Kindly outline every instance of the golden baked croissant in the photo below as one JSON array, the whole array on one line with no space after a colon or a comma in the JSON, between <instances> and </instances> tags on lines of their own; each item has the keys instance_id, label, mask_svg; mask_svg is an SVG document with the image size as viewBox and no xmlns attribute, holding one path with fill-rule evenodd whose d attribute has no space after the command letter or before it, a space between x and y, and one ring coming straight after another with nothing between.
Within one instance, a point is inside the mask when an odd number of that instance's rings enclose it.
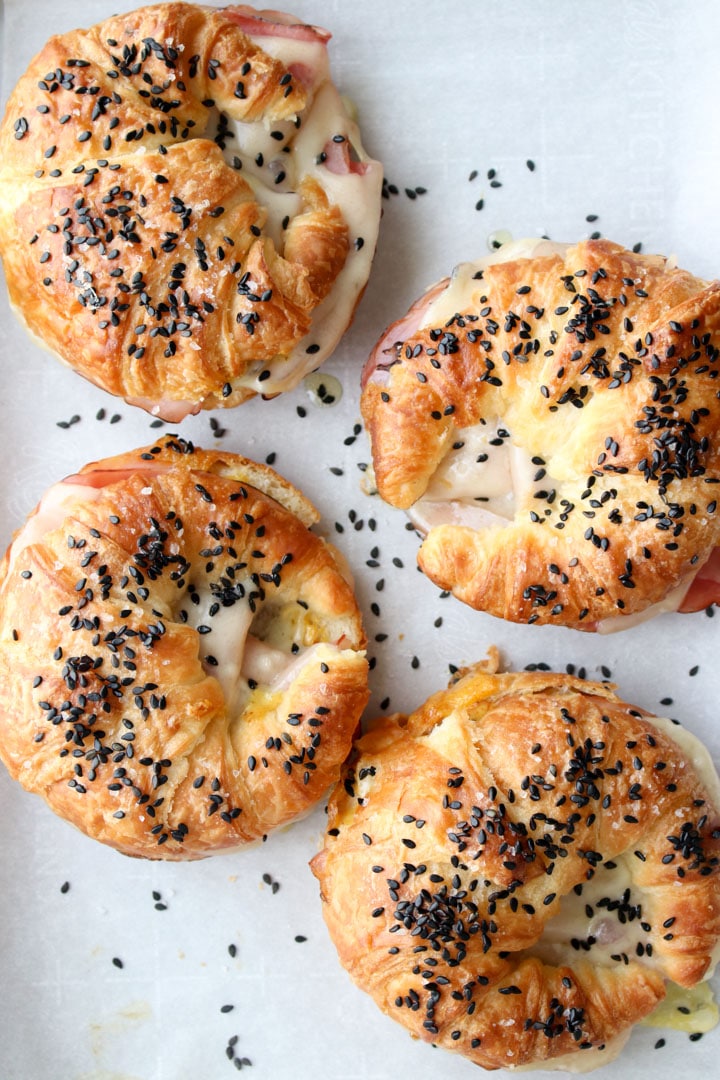
<instances>
[{"instance_id":1,"label":"golden baked croissant","mask_svg":"<svg viewBox=\"0 0 720 1080\"><path fill-rule=\"evenodd\" d=\"M661 257L636 254L608 241L588 241L572 247L532 240L505 246L495 256L459 266L450 281L441 282L383 335L365 368L362 410L371 441L377 489L386 502L406 509L423 536L419 565L434 582L473 607L512 621L560 624L586 630L630 627L633 615L669 610L697 611L720 599L720 516L717 512L720 477L719 403L720 284L704 282Z\"/></svg>"},{"instance_id":2,"label":"golden baked croissant","mask_svg":"<svg viewBox=\"0 0 720 1080\"><path fill-rule=\"evenodd\" d=\"M477 665L410 715L382 719L360 740L331 799L325 848L310 864L320 882L325 919L342 964L383 1010L420 1038L462 1054L488 1069L556 1062L562 1067L599 1065L617 1051L631 1028L665 996L665 979L688 988L708 975L720 941L720 786L708 753L689 733L620 701L608 684L593 684L560 674L490 674Z\"/></svg>"},{"instance_id":3,"label":"golden baked croissant","mask_svg":"<svg viewBox=\"0 0 720 1080\"><path fill-rule=\"evenodd\" d=\"M183 860L230 849L260 837L309 808L338 776L369 693L361 617L339 553L308 529L318 519L312 504L274 471L233 454L199 450L177 436L167 436L151 447L93 463L50 489L11 544L0 569L0 754L11 775L86 833L130 855Z\"/></svg>"},{"instance_id":4,"label":"golden baked croissant","mask_svg":"<svg viewBox=\"0 0 720 1080\"><path fill-rule=\"evenodd\" d=\"M235 405L257 393L272 396L295 385L329 355L349 323L370 271L380 213L381 166L366 157L356 128L329 77L326 32L275 12L259 13L244 5L218 9L187 3L165 3L113 17L93 27L51 38L11 93L0 132L0 248L12 304L29 329L68 365L110 392L173 422L202 408Z\"/></svg>"}]
</instances>

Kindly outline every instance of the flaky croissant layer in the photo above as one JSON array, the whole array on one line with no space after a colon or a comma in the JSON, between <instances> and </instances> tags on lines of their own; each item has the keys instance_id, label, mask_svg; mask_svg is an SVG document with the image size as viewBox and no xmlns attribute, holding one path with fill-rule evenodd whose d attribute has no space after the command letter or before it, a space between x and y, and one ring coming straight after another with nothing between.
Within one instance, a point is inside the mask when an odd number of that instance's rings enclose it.
<instances>
[{"instance_id":1,"label":"flaky croissant layer","mask_svg":"<svg viewBox=\"0 0 720 1080\"><path fill-rule=\"evenodd\" d=\"M702 281L662 257L637 254L607 241L587 241L574 246L531 240L507 245L495 256L457 267L452 279L434 288L382 336L366 367L361 410L371 439L375 477L381 497L406 510L424 537L418 563L434 582L475 608L512 621L564 625L587 630L631 627L634 616L665 610L697 611L720 599L718 559L711 557L720 540L717 487L720 482L720 283Z\"/></svg>"},{"instance_id":2,"label":"flaky croissant layer","mask_svg":"<svg viewBox=\"0 0 720 1080\"><path fill-rule=\"evenodd\" d=\"M188 3L167 3L144 8L50 39L11 94L0 131L0 248L12 304L29 329L65 362L105 389L172 422L202 408L235 405L258 393L270 396L290 388L329 355L349 323L369 273L379 222L381 167L363 152L358 132L330 78L326 32L275 13L260 14L244 5L219 9Z\"/></svg>"},{"instance_id":3,"label":"flaky croissant layer","mask_svg":"<svg viewBox=\"0 0 720 1080\"><path fill-rule=\"evenodd\" d=\"M87 834L129 855L182 860L229 850L259 838L310 808L339 774L368 696L364 638L359 611L340 556L309 528L318 518L310 502L272 470L235 455L200 450L172 435L152 446L92 464L50 489L9 548L0 567L0 755L11 775Z\"/></svg>"},{"instance_id":4,"label":"flaky croissant layer","mask_svg":"<svg viewBox=\"0 0 720 1080\"><path fill-rule=\"evenodd\" d=\"M420 1038L462 1054L488 1069L558 1062L598 1063L664 997L666 978L688 987L706 977L720 940L720 786L709 756L695 739L676 743L664 722L620 701L610 686L552 674L492 675L479 664L410 715L382 719L360 740L331 799L325 847L310 864L320 883L325 919L343 965L380 1008Z\"/></svg>"}]
</instances>

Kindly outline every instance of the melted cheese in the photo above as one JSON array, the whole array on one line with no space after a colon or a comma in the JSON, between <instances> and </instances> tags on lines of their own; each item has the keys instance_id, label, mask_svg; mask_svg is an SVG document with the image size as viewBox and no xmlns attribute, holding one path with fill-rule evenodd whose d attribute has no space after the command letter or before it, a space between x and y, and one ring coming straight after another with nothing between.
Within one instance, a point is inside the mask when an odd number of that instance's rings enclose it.
<instances>
[{"instance_id":1,"label":"melted cheese","mask_svg":"<svg viewBox=\"0 0 720 1080\"><path fill-rule=\"evenodd\" d=\"M69 477L68 479L55 484L48 489L35 510L28 518L25 524L16 536L10 549L9 558L8 575L12 571L21 552L27 547L43 540L46 534L59 528L72 513L73 509L83 503L96 500L100 494L100 489L77 482L81 477Z\"/></svg>"},{"instance_id":2,"label":"melted cheese","mask_svg":"<svg viewBox=\"0 0 720 1080\"><path fill-rule=\"evenodd\" d=\"M514 519L517 512L528 505L537 491L554 485L546 471L539 480L535 480L538 470L526 449L513 443L510 436L499 436L498 431L506 431L496 418L486 423L456 430L454 448L447 453L434 474L425 493L406 513L422 533L440 524L462 525L477 529L506 524Z\"/></svg>"},{"instance_id":3,"label":"melted cheese","mask_svg":"<svg viewBox=\"0 0 720 1080\"><path fill-rule=\"evenodd\" d=\"M331 203L338 206L349 229L350 251L330 293L314 311L311 331L296 347L286 361L274 364L271 377L262 382L255 380L246 383L261 394L274 394L291 388L306 374L315 369L331 353L348 324L368 277L377 240L382 169L379 163L369 160L362 149L357 125L350 120L339 94L331 83L325 83L318 94L311 111L293 144L298 175L313 177L324 188ZM316 159L333 133L343 134L367 168L364 173L334 173ZM359 251L354 246L358 238L363 241ZM308 347L319 345L319 350L308 353Z\"/></svg>"},{"instance_id":4,"label":"melted cheese","mask_svg":"<svg viewBox=\"0 0 720 1080\"><path fill-rule=\"evenodd\" d=\"M228 717L237 717L245 706L255 685L273 693L282 693L290 687L305 667L316 660L318 653L322 649L324 663L328 663L328 654L340 654L341 650L338 646L322 642L304 648L293 646L292 639L288 635L288 648L279 648L255 636L250 631L256 616L245 601L241 599L231 606L221 607L211 616L210 608L218 600L209 589L199 592L199 604L185 605L187 624L196 628L210 626L210 633L204 632L201 637L202 662L205 673L219 682L225 699ZM244 583L248 592L254 587L249 581Z\"/></svg>"},{"instance_id":5,"label":"melted cheese","mask_svg":"<svg viewBox=\"0 0 720 1080\"><path fill-rule=\"evenodd\" d=\"M534 258L558 254L563 258L570 245L558 243L543 239L531 238L511 242L504 245L496 251L476 261L458 264L454 269L448 287L442 291L428 308L423 317L420 328L437 327L442 326L457 313L473 311L480 306L478 299L483 290L481 279L477 279L476 275L490 266L524 258Z\"/></svg>"},{"instance_id":6,"label":"melted cheese","mask_svg":"<svg viewBox=\"0 0 720 1080\"><path fill-rule=\"evenodd\" d=\"M642 918L632 916L625 923L619 920L616 913L598 905L600 900L622 901L623 896L630 889L628 906L642 905L641 890L634 887L632 874L637 861L631 852L613 859L614 869L599 866L592 880L583 883L582 892L579 896L573 891L563 897L559 913L546 923L542 936L530 951L545 962L553 965L572 964L587 958L597 966L616 966L618 962L613 956L625 955L636 960L636 945L648 941L648 933L641 928ZM642 959L651 967L663 966L653 957ZM594 938L591 948L573 947L572 942L587 943ZM595 914L589 917L586 910L589 904Z\"/></svg>"},{"instance_id":7,"label":"melted cheese","mask_svg":"<svg viewBox=\"0 0 720 1080\"><path fill-rule=\"evenodd\" d=\"M214 615L210 615L210 608L218 600L210 590L203 589L199 594L199 604L185 604L188 625L196 629L205 626L210 627L210 633L203 633L200 640L202 649L201 661L206 674L217 679L220 684L229 712L234 713L242 708L250 693L247 680L242 668L246 639L254 616L247 602L241 599L230 606L221 606ZM247 581L246 588L251 591L253 585ZM209 654L217 663L206 660Z\"/></svg>"},{"instance_id":8,"label":"melted cheese","mask_svg":"<svg viewBox=\"0 0 720 1080\"><path fill-rule=\"evenodd\" d=\"M644 1026L666 1028L693 1033L706 1033L714 1028L720 1020L720 1012L713 996L713 989L706 980L689 989L668 982L666 998L640 1023Z\"/></svg>"},{"instance_id":9,"label":"melted cheese","mask_svg":"<svg viewBox=\"0 0 720 1080\"><path fill-rule=\"evenodd\" d=\"M266 207L268 214L266 230L282 253L284 218L297 216L302 202L294 190L304 177L314 178L326 193L331 204L338 206L348 227L350 247L344 267L339 274L329 295L314 310L311 330L286 359L275 358L270 378L258 379L266 364L257 364L233 383L269 397L290 389L330 355L348 325L367 280L377 242L383 167L367 157L361 143L359 130L330 79L327 52L322 42L312 39L264 35L256 42L264 51L280 60L286 67L298 66L303 72L310 99L297 130L294 123L250 124L227 120L228 136L224 153L229 163L239 156L243 167L242 175L254 190L258 203ZM319 158L328 140L342 134L364 167L364 172L333 173ZM284 144L272 138L271 131L281 131L292 139L287 154L280 149ZM214 115L205 134L210 139L216 134L218 115ZM280 183L275 182L280 173L286 174Z\"/></svg>"},{"instance_id":10,"label":"melted cheese","mask_svg":"<svg viewBox=\"0 0 720 1080\"><path fill-rule=\"evenodd\" d=\"M625 1045L631 1033L631 1027L601 1047L593 1047L589 1049L559 1056L542 1062L515 1067L513 1071L520 1073L538 1070L547 1071L562 1071L581 1074L592 1071L615 1060ZM506 1068L513 1068L510 1062Z\"/></svg>"},{"instance_id":11,"label":"melted cheese","mask_svg":"<svg viewBox=\"0 0 720 1080\"><path fill-rule=\"evenodd\" d=\"M186 604L187 623L195 628L210 627L210 632L201 634L202 662L205 673L219 681L226 703L228 714L233 717L242 710L251 693L251 684L258 684L273 690L285 689L306 660L309 649L299 653L290 653L266 643L249 632L256 615L245 600L240 599L231 606L222 606L210 616L210 609L218 600L210 590L201 590L198 604ZM249 580L244 583L247 592L251 592L254 587Z\"/></svg>"},{"instance_id":12,"label":"melted cheese","mask_svg":"<svg viewBox=\"0 0 720 1080\"><path fill-rule=\"evenodd\" d=\"M678 611L696 575L694 573L686 579L662 600L646 608L642 611L626 616L618 616L601 620L596 627L597 632L605 634L627 629L640 624L659 615Z\"/></svg>"}]
</instances>

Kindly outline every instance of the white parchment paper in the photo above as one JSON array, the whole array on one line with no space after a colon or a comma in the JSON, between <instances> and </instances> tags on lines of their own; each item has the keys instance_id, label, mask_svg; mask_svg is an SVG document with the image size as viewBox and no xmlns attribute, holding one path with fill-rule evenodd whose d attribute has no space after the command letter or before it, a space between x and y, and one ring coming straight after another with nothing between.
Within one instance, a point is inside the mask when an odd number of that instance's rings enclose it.
<instances>
[{"instance_id":1,"label":"white parchment paper","mask_svg":"<svg viewBox=\"0 0 720 1080\"><path fill-rule=\"evenodd\" d=\"M331 57L336 80L357 105L366 149L384 162L387 180L399 190L387 199L373 275L354 324L325 370L343 385L340 403L321 409L302 387L282 398L216 414L224 447L261 460L275 452L275 467L306 492L354 569L374 663L371 709L410 710L447 681L449 665L476 661L494 643L513 669L541 661L563 671L569 663L596 679L608 667L626 699L679 719L703 739L720 761L720 721L717 716L720 616L670 616L605 639L564 630L506 625L445 598L414 569L417 542L402 516L359 490L368 444L359 434L359 369L381 330L456 262L483 255L496 231L573 241L594 232L642 250L676 254L681 265L709 277L719 275L720 67L717 63L720 11L714 0L581 3L517 0L450 0L446 3L294 0L295 14L332 30ZM307 867L324 831L324 808L251 850L191 865L132 862L75 832L0 771L0 1079L5 1080L215 1080L235 1074L232 1058L249 1058L254 1080L470 1080L480 1074L466 1061L412 1040L355 987L340 967L323 926L317 886ZM4 545L49 484L88 461L153 441L149 417L85 383L32 343L9 312L3 287L0 291L0 450L0 542ZM2 101L47 36L135 6L125 0L4 0L0 52ZM620 1060L596 1074L603 1080L717 1076L720 1028L693 1043L680 1032L638 1029ZM218 443L207 415L184 421L181 434L204 446Z\"/></svg>"}]
</instances>

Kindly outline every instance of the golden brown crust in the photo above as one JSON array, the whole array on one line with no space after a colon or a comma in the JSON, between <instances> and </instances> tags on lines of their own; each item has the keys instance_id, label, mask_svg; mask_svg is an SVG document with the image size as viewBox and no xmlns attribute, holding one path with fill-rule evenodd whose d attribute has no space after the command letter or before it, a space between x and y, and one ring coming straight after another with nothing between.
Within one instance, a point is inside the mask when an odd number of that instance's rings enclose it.
<instances>
[{"instance_id":1,"label":"golden brown crust","mask_svg":"<svg viewBox=\"0 0 720 1080\"><path fill-rule=\"evenodd\" d=\"M715 488L720 481L720 407L717 384L720 337L720 282L707 283L657 257L634 254L608 241L587 241L558 254L521 258L483 268L468 307L443 326L417 330L418 318L392 348L393 327L370 362L361 408L371 440L378 491L392 505L409 508L423 495L441 462L474 424L499 422L512 444L523 448L535 480L518 496L513 510L493 528L444 523L430 529L419 554L420 567L439 585L472 606L509 620L559 624L592 629L599 620L641 612L693 577L720 539Z\"/></svg>"},{"instance_id":2,"label":"golden brown crust","mask_svg":"<svg viewBox=\"0 0 720 1080\"><path fill-rule=\"evenodd\" d=\"M421 1038L461 1053L487 1069L537 1063L586 1048L602 1046L647 1014L663 998L665 977L689 987L704 976L720 937L720 816L689 757L639 710L620 701L610 686L553 674L490 675L477 666L410 715L381 719L359 742L329 803L329 826L325 848L310 864L320 883L326 921L343 965L384 1011ZM583 912L591 897L593 906L583 920L596 936L571 946L571 901ZM548 937L545 924L557 914L555 937ZM557 926L565 945L557 948Z\"/></svg>"},{"instance_id":3,"label":"golden brown crust","mask_svg":"<svg viewBox=\"0 0 720 1080\"><path fill-rule=\"evenodd\" d=\"M301 494L269 468L232 454L200 450L170 435L153 446L95 463L51 489L10 547L0 568L0 755L13 776L86 833L128 854L171 859L195 858L253 841L308 809L337 778L368 696L364 639L358 607L332 549L308 529L317 514Z\"/></svg>"},{"instance_id":4,"label":"golden brown crust","mask_svg":"<svg viewBox=\"0 0 720 1080\"><path fill-rule=\"evenodd\" d=\"M248 36L260 24L249 9L214 9L187 3L164 3L52 38L31 64L10 97L0 132L0 247L12 303L28 328L64 361L101 387L174 421L196 409L238 404L258 391L260 374L287 359L312 327L315 309L338 281L351 248L348 223L328 192L338 190L297 145L298 134L328 80L325 34L308 27L285 27L288 37L298 33L314 65L285 66ZM226 118L260 128L283 174L262 173L263 154L238 144ZM265 206L284 198L288 218L282 229ZM226 120L213 135L215 112ZM329 112L327 124L341 123Z\"/></svg>"}]
</instances>

